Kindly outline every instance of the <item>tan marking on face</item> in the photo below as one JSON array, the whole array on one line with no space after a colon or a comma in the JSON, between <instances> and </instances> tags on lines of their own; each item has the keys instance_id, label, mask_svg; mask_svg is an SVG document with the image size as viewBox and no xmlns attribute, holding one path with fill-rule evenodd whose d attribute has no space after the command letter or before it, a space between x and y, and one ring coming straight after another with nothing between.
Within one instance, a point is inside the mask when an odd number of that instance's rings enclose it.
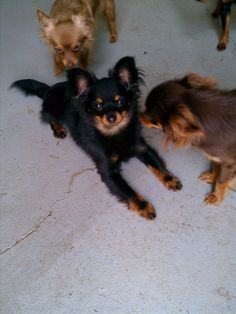
<instances>
[{"instance_id":1,"label":"tan marking on face","mask_svg":"<svg viewBox=\"0 0 236 314\"><path fill-rule=\"evenodd\" d=\"M117 162L119 158L118 154L113 153L110 157L111 161L114 163L116 163Z\"/></svg>"},{"instance_id":2,"label":"tan marking on face","mask_svg":"<svg viewBox=\"0 0 236 314\"><path fill-rule=\"evenodd\" d=\"M119 96L121 95L116 95L114 98L115 103L116 102L119 101L121 97Z\"/></svg>"},{"instance_id":3,"label":"tan marking on face","mask_svg":"<svg viewBox=\"0 0 236 314\"><path fill-rule=\"evenodd\" d=\"M103 104L103 100L101 98L97 98L96 101L97 103L102 104Z\"/></svg>"},{"instance_id":4,"label":"tan marking on face","mask_svg":"<svg viewBox=\"0 0 236 314\"><path fill-rule=\"evenodd\" d=\"M54 25L54 27L47 39L47 41L58 58L60 58L65 67L72 67L77 65L79 61L80 52L85 42L85 36L82 30L77 29L74 24L70 21L61 23ZM62 52L60 53L56 52L55 48L59 48ZM74 49L77 48L78 50Z\"/></svg>"},{"instance_id":5,"label":"tan marking on face","mask_svg":"<svg viewBox=\"0 0 236 314\"><path fill-rule=\"evenodd\" d=\"M119 131L126 127L130 120L130 119L129 115L127 111L124 111L120 113L116 112L113 114L116 114L116 121L113 123L109 123L107 120L106 115L100 116L96 116L95 119L95 127L103 134L107 136L112 136L118 133L119 133Z\"/></svg>"}]
</instances>

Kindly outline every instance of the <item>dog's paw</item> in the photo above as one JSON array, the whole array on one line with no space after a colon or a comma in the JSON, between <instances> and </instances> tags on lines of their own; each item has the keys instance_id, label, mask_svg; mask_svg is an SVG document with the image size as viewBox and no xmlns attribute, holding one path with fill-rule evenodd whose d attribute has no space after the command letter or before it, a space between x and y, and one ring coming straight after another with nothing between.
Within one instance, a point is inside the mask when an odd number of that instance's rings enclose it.
<instances>
[{"instance_id":1,"label":"dog's paw","mask_svg":"<svg viewBox=\"0 0 236 314\"><path fill-rule=\"evenodd\" d=\"M164 178L163 183L164 185L168 190L177 191L181 189L182 189L182 184L178 178L172 175L166 175Z\"/></svg>"},{"instance_id":2,"label":"dog's paw","mask_svg":"<svg viewBox=\"0 0 236 314\"><path fill-rule=\"evenodd\" d=\"M62 127L63 128L58 129L53 131L54 136L58 138L63 139L67 136L67 131L66 129Z\"/></svg>"},{"instance_id":3,"label":"dog's paw","mask_svg":"<svg viewBox=\"0 0 236 314\"><path fill-rule=\"evenodd\" d=\"M116 34L112 34L110 37L110 43L115 43L118 39L118 35Z\"/></svg>"},{"instance_id":4,"label":"dog's paw","mask_svg":"<svg viewBox=\"0 0 236 314\"><path fill-rule=\"evenodd\" d=\"M214 181L215 177L213 173L209 171L207 171L203 173L198 177L199 179L199 180L203 181L209 184L211 184L215 183Z\"/></svg>"},{"instance_id":5,"label":"dog's paw","mask_svg":"<svg viewBox=\"0 0 236 314\"><path fill-rule=\"evenodd\" d=\"M53 133L55 137L63 139L64 138L67 136L67 131L63 126L62 127L60 123L52 121L51 123L50 121L50 125L53 131Z\"/></svg>"},{"instance_id":6,"label":"dog's paw","mask_svg":"<svg viewBox=\"0 0 236 314\"><path fill-rule=\"evenodd\" d=\"M218 46L217 44L217 49L218 51L222 51L226 49L227 45L225 42L219 42Z\"/></svg>"},{"instance_id":7,"label":"dog's paw","mask_svg":"<svg viewBox=\"0 0 236 314\"><path fill-rule=\"evenodd\" d=\"M222 200L221 201L213 191L212 193L208 194L205 199L204 202L207 205L218 205Z\"/></svg>"},{"instance_id":8,"label":"dog's paw","mask_svg":"<svg viewBox=\"0 0 236 314\"><path fill-rule=\"evenodd\" d=\"M152 220L155 219L156 215L156 213L155 209L152 204L144 200L139 197L139 201L138 202L134 202L133 200L128 201L128 206L129 210L136 212L138 215L148 220Z\"/></svg>"}]
</instances>

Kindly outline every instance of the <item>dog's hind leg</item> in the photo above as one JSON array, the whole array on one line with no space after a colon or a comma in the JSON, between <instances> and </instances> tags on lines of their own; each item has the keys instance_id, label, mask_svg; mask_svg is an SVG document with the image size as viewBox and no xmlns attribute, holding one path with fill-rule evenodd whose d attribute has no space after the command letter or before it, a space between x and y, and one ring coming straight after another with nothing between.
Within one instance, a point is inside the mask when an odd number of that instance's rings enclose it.
<instances>
[{"instance_id":1,"label":"dog's hind leg","mask_svg":"<svg viewBox=\"0 0 236 314\"><path fill-rule=\"evenodd\" d=\"M67 131L59 122L55 121L51 121L50 124L51 128L53 131L55 137L60 138L62 139L66 137L67 133Z\"/></svg>"},{"instance_id":2,"label":"dog's hind leg","mask_svg":"<svg viewBox=\"0 0 236 314\"><path fill-rule=\"evenodd\" d=\"M108 23L110 34L110 42L112 43L117 41L118 40L118 36L116 28L116 20L115 5L114 0L105 0L104 3L104 15L106 16Z\"/></svg>"},{"instance_id":3,"label":"dog's hind leg","mask_svg":"<svg viewBox=\"0 0 236 314\"><path fill-rule=\"evenodd\" d=\"M216 8L215 9L212 13L212 17L216 18L219 17L221 8L221 0L217 0Z\"/></svg>"}]
</instances>

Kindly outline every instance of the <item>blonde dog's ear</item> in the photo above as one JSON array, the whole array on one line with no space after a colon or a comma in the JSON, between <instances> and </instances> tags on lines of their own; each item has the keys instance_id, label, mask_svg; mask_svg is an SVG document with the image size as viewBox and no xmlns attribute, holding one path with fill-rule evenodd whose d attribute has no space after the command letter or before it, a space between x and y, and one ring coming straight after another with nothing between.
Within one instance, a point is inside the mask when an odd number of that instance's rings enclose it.
<instances>
[{"instance_id":1,"label":"blonde dog's ear","mask_svg":"<svg viewBox=\"0 0 236 314\"><path fill-rule=\"evenodd\" d=\"M43 27L48 27L50 25L51 21L49 17L42 11L39 9L37 9L36 14L37 12L37 16L39 23L41 23Z\"/></svg>"},{"instance_id":2,"label":"blonde dog's ear","mask_svg":"<svg viewBox=\"0 0 236 314\"><path fill-rule=\"evenodd\" d=\"M80 31L84 33L88 40L94 40L94 21L92 18L86 19L85 19L80 15L73 15L72 18L72 20L76 26Z\"/></svg>"}]
</instances>

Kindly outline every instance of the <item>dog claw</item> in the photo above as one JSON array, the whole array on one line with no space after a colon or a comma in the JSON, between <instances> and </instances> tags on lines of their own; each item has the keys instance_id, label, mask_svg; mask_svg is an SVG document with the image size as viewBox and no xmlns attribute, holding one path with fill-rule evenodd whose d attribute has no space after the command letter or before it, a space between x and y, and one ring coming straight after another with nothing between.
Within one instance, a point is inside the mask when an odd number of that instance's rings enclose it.
<instances>
[{"instance_id":1,"label":"dog claw","mask_svg":"<svg viewBox=\"0 0 236 314\"><path fill-rule=\"evenodd\" d=\"M59 130L57 130L55 131L54 129L54 136L58 138L64 139L67 135L67 130L63 128Z\"/></svg>"},{"instance_id":2,"label":"dog claw","mask_svg":"<svg viewBox=\"0 0 236 314\"><path fill-rule=\"evenodd\" d=\"M177 191L182 189L182 184L178 178L174 176L166 176L164 181L164 185L168 190Z\"/></svg>"},{"instance_id":3,"label":"dog claw","mask_svg":"<svg viewBox=\"0 0 236 314\"><path fill-rule=\"evenodd\" d=\"M115 43L118 39L118 35L114 35L110 36L110 43Z\"/></svg>"},{"instance_id":4,"label":"dog claw","mask_svg":"<svg viewBox=\"0 0 236 314\"><path fill-rule=\"evenodd\" d=\"M136 212L138 215L148 220L152 220L156 218L156 212L152 204L145 201L141 201L140 199L141 203L139 205L132 201L129 202L128 205L129 210Z\"/></svg>"},{"instance_id":5,"label":"dog claw","mask_svg":"<svg viewBox=\"0 0 236 314\"><path fill-rule=\"evenodd\" d=\"M198 179L205 182L209 184L213 184L214 182L213 178L213 174L210 172L206 172L202 173L198 178L200 178Z\"/></svg>"},{"instance_id":6,"label":"dog claw","mask_svg":"<svg viewBox=\"0 0 236 314\"><path fill-rule=\"evenodd\" d=\"M217 49L218 51L222 51L226 49L226 44L224 43L220 43L217 45Z\"/></svg>"},{"instance_id":7,"label":"dog claw","mask_svg":"<svg viewBox=\"0 0 236 314\"><path fill-rule=\"evenodd\" d=\"M218 205L220 203L220 199L219 201L217 197L214 193L209 193L211 194L207 195L204 201L205 204L208 205Z\"/></svg>"}]
</instances>

